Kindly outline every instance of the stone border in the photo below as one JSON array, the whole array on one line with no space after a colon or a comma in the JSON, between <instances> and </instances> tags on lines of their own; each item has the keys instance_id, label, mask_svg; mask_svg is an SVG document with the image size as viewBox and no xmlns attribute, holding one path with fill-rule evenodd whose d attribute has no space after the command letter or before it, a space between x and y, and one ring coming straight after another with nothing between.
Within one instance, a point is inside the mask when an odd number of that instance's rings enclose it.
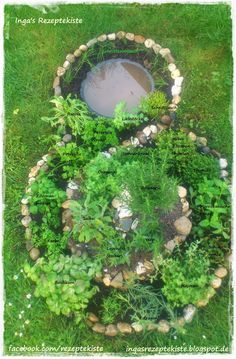
<instances>
[{"instance_id":1,"label":"stone border","mask_svg":"<svg viewBox=\"0 0 236 359\"><path fill-rule=\"evenodd\" d=\"M155 55L161 55L166 61L168 65L168 69L173 80L173 83L171 89L172 99L171 103L168 108L171 113L176 111L181 100L180 96L182 89L182 84L184 79L181 75L180 70L176 67L175 60L172 55L170 49L164 48L153 40L149 38L146 39L144 36L122 31L116 32L118 33L103 34L99 36L88 41L86 45L82 44L75 50L73 54L71 53L68 54L62 66L59 66L56 71L56 75L57 75L54 79L53 84L54 96L61 96L62 92L60 84L60 81L67 71L79 57L91 47L97 43L107 41L112 41L125 39L129 41L134 42L138 44L142 44L148 49L152 49Z\"/></svg>"}]
</instances>

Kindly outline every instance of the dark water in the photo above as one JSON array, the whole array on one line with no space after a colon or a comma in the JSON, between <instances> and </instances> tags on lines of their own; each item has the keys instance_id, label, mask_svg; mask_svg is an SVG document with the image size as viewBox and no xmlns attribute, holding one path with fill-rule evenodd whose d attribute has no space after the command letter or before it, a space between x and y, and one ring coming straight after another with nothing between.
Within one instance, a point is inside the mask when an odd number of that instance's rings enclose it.
<instances>
[{"instance_id":1,"label":"dark water","mask_svg":"<svg viewBox=\"0 0 236 359\"><path fill-rule=\"evenodd\" d=\"M90 109L100 115L108 117L112 117L116 105L121 101L125 101L127 105L127 110L134 113L135 109L140 102L141 97L145 97L147 93L154 90L154 82L151 76L147 70L139 64L125 59L115 59L102 62L90 71L87 75L81 86L81 97L88 105Z\"/></svg>"}]
</instances>

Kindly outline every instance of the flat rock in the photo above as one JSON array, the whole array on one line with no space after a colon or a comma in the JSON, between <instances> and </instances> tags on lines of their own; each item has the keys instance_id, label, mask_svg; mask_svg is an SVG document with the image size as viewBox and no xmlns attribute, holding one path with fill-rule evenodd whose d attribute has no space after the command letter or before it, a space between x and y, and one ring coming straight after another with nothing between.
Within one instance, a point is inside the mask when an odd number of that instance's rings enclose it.
<instances>
[{"instance_id":1,"label":"flat rock","mask_svg":"<svg viewBox=\"0 0 236 359\"><path fill-rule=\"evenodd\" d=\"M122 231L127 232L131 229L131 226L133 221L132 217L128 217L130 218L123 218L119 220L119 227Z\"/></svg>"},{"instance_id":2,"label":"flat rock","mask_svg":"<svg viewBox=\"0 0 236 359\"><path fill-rule=\"evenodd\" d=\"M174 226L179 234L186 235L187 235L191 232L192 224L190 220L187 217L183 216L179 218L174 222Z\"/></svg>"},{"instance_id":3,"label":"flat rock","mask_svg":"<svg viewBox=\"0 0 236 359\"><path fill-rule=\"evenodd\" d=\"M171 53L170 50L171 49L165 48L161 48L160 51L159 51L162 57L165 57L166 55Z\"/></svg>"},{"instance_id":4,"label":"flat rock","mask_svg":"<svg viewBox=\"0 0 236 359\"><path fill-rule=\"evenodd\" d=\"M53 88L54 88L60 85L60 77L58 76L56 76L53 82Z\"/></svg>"},{"instance_id":5,"label":"flat rock","mask_svg":"<svg viewBox=\"0 0 236 359\"><path fill-rule=\"evenodd\" d=\"M122 146L124 147L128 147L132 145L131 141L129 140L126 140L122 141Z\"/></svg>"},{"instance_id":6,"label":"flat rock","mask_svg":"<svg viewBox=\"0 0 236 359\"><path fill-rule=\"evenodd\" d=\"M131 210L127 207L120 207L118 210L118 215L120 219L125 218L132 217L133 214Z\"/></svg>"},{"instance_id":7,"label":"flat rock","mask_svg":"<svg viewBox=\"0 0 236 359\"><path fill-rule=\"evenodd\" d=\"M56 86L54 89L54 96L61 96L62 92L62 91L60 86Z\"/></svg>"},{"instance_id":8,"label":"flat rock","mask_svg":"<svg viewBox=\"0 0 236 359\"><path fill-rule=\"evenodd\" d=\"M105 286L110 286L111 282L111 276L108 274L106 274L103 279L103 284L104 282Z\"/></svg>"},{"instance_id":9,"label":"flat rock","mask_svg":"<svg viewBox=\"0 0 236 359\"><path fill-rule=\"evenodd\" d=\"M189 131L188 136L192 141L196 141L197 137L195 133L191 132L190 133Z\"/></svg>"},{"instance_id":10,"label":"flat rock","mask_svg":"<svg viewBox=\"0 0 236 359\"><path fill-rule=\"evenodd\" d=\"M79 48L79 50L81 50L83 52L87 51L88 47L86 45L82 44Z\"/></svg>"},{"instance_id":11,"label":"flat rock","mask_svg":"<svg viewBox=\"0 0 236 359\"><path fill-rule=\"evenodd\" d=\"M135 269L135 272L139 275L145 274L147 271L147 270L144 265L144 263L140 262L139 261Z\"/></svg>"},{"instance_id":12,"label":"flat rock","mask_svg":"<svg viewBox=\"0 0 236 359\"><path fill-rule=\"evenodd\" d=\"M174 83L176 86L182 86L182 85L184 78L181 76L179 76L175 78Z\"/></svg>"},{"instance_id":13,"label":"flat rock","mask_svg":"<svg viewBox=\"0 0 236 359\"><path fill-rule=\"evenodd\" d=\"M183 214L187 213L189 209L189 202L188 201L184 201L182 204L182 210Z\"/></svg>"}]
</instances>

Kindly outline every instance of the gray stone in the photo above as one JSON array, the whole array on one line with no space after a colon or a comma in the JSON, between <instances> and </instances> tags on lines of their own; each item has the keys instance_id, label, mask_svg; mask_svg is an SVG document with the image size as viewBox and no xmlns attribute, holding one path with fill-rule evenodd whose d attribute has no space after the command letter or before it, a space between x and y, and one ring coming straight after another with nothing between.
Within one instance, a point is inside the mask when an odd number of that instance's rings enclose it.
<instances>
[{"instance_id":1,"label":"gray stone","mask_svg":"<svg viewBox=\"0 0 236 359\"><path fill-rule=\"evenodd\" d=\"M219 165L221 169L223 169L227 168L228 164L227 160L223 158L220 158L219 161Z\"/></svg>"},{"instance_id":2,"label":"gray stone","mask_svg":"<svg viewBox=\"0 0 236 359\"><path fill-rule=\"evenodd\" d=\"M26 250L29 252L34 246L32 241L31 240L27 240L26 243Z\"/></svg>"},{"instance_id":3,"label":"gray stone","mask_svg":"<svg viewBox=\"0 0 236 359\"><path fill-rule=\"evenodd\" d=\"M150 39L146 39L144 43L145 47L148 48L152 48L155 44L154 40Z\"/></svg>"},{"instance_id":4,"label":"gray stone","mask_svg":"<svg viewBox=\"0 0 236 359\"><path fill-rule=\"evenodd\" d=\"M65 134L62 139L65 143L67 143L71 141L72 139L72 135L68 134Z\"/></svg>"},{"instance_id":5,"label":"gray stone","mask_svg":"<svg viewBox=\"0 0 236 359\"><path fill-rule=\"evenodd\" d=\"M28 215L29 216L24 216L21 221L21 222L24 227L28 227L30 223L32 220L32 218Z\"/></svg>"},{"instance_id":6,"label":"gray stone","mask_svg":"<svg viewBox=\"0 0 236 359\"><path fill-rule=\"evenodd\" d=\"M176 242L174 240L170 240L165 244L165 248L169 251L172 252L174 249L176 245Z\"/></svg>"},{"instance_id":7,"label":"gray stone","mask_svg":"<svg viewBox=\"0 0 236 359\"><path fill-rule=\"evenodd\" d=\"M61 88L60 86L56 86L54 89L54 96L61 96L62 93Z\"/></svg>"},{"instance_id":8,"label":"gray stone","mask_svg":"<svg viewBox=\"0 0 236 359\"><path fill-rule=\"evenodd\" d=\"M167 63L171 64L175 62L175 60L171 54L172 53L169 53L164 56L164 57L167 62Z\"/></svg>"},{"instance_id":9,"label":"gray stone","mask_svg":"<svg viewBox=\"0 0 236 359\"><path fill-rule=\"evenodd\" d=\"M125 218L132 217L132 215L133 215L131 210L127 207L123 206L124 207L120 207L118 211L118 215L120 219Z\"/></svg>"},{"instance_id":10,"label":"gray stone","mask_svg":"<svg viewBox=\"0 0 236 359\"><path fill-rule=\"evenodd\" d=\"M207 146L207 139L204 137L197 137L196 140L197 144L201 146Z\"/></svg>"},{"instance_id":11,"label":"gray stone","mask_svg":"<svg viewBox=\"0 0 236 359\"><path fill-rule=\"evenodd\" d=\"M209 147L207 146L202 146L200 149L200 151L204 154L209 154L211 151Z\"/></svg>"},{"instance_id":12,"label":"gray stone","mask_svg":"<svg viewBox=\"0 0 236 359\"><path fill-rule=\"evenodd\" d=\"M132 220L133 222L132 217L128 218L124 218L119 220L119 227L122 231L127 232L131 229L132 222Z\"/></svg>"},{"instance_id":13,"label":"gray stone","mask_svg":"<svg viewBox=\"0 0 236 359\"><path fill-rule=\"evenodd\" d=\"M90 40L89 40L87 44L86 44L88 48L91 47L96 44L98 40L95 38Z\"/></svg>"},{"instance_id":14,"label":"gray stone","mask_svg":"<svg viewBox=\"0 0 236 359\"><path fill-rule=\"evenodd\" d=\"M25 233L25 239L27 240L31 240L32 236L32 230L30 228L26 228Z\"/></svg>"},{"instance_id":15,"label":"gray stone","mask_svg":"<svg viewBox=\"0 0 236 359\"><path fill-rule=\"evenodd\" d=\"M168 54L170 54L170 49L166 48L161 48L159 52L160 53L162 57L164 57Z\"/></svg>"},{"instance_id":16,"label":"gray stone","mask_svg":"<svg viewBox=\"0 0 236 359\"><path fill-rule=\"evenodd\" d=\"M147 144L148 141L146 136L142 131L138 131L136 134L136 135L138 139L141 144Z\"/></svg>"},{"instance_id":17,"label":"gray stone","mask_svg":"<svg viewBox=\"0 0 236 359\"><path fill-rule=\"evenodd\" d=\"M118 39L120 40L124 38L125 38L126 34L126 32L122 31L118 31L120 32L116 32L118 33L116 34Z\"/></svg>"}]
</instances>

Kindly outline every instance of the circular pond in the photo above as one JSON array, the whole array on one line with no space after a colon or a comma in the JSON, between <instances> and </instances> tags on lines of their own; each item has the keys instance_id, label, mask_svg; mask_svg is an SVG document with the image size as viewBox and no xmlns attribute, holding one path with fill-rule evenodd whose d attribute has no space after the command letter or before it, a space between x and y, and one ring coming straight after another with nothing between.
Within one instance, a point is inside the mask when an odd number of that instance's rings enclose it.
<instances>
[{"instance_id":1,"label":"circular pond","mask_svg":"<svg viewBox=\"0 0 236 359\"><path fill-rule=\"evenodd\" d=\"M91 110L102 116L110 117L113 116L114 110L117 104L122 101L125 101L127 105L127 111L134 112L139 103L141 98L146 96L150 92L154 90L154 82L149 72L142 66L138 63L124 59L112 59L100 63L88 73L81 86L81 97L87 103Z\"/></svg>"}]
</instances>

